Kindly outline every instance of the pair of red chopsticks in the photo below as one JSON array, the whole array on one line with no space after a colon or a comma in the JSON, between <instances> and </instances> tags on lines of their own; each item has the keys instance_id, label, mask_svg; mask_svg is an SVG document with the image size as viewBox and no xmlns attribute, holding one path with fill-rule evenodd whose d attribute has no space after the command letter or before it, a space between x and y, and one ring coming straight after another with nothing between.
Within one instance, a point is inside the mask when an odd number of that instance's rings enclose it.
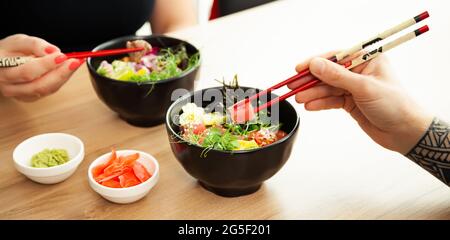
<instances>
[{"instance_id":1,"label":"pair of red chopsticks","mask_svg":"<svg viewBox=\"0 0 450 240\"><path fill-rule=\"evenodd\" d=\"M141 51L145 49L141 47L139 48L133 48L115 49L111 49L95 51L78 52L74 52L65 54L68 58L74 58L81 59L91 57L97 57L115 55ZM34 57L20 56L18 57L0 57L0 68L13 67L15 67L23 64L32 59Z\"/></svg>"},{"instance_id":2,"label":"pair of red chopsticks","mask_svg":"<svg viewBox=\"0 0 450 240\"><path fill-rule=\"evenodd\" d=\"M115 55L141 51L145 49L141 47L139 48L133 48L115 49L111 49L95 51L78 52L66 53L65 55L69 58L80 58L97 57Z\"/></svg>"},{"instance_id":3,"label":"pair of red chopsticks","mask_svg":"<svg viewBox=\"0 0 450 240\"><path fill-rule=\"evenodd\" d=\"M337 54L327 59L337 63L339 63L348 69L351 69L378 56L383 52L385 52L426 32L430 29L426 25L412 32L408 33L365 54L345 63L340 63L343 59L356 53L405 29L429 17L428 12L423 12L415 17L407 20L371 38ZM263 95L268 94L277 89L302 78L310 74L309 68L269 88L239 102L233 105L234 110L238 110L238 107L244 104L247 104L251 101ZM261 105L254 109L255 113L272 105L288 98L300 92L310 88L321 81L317 79L313 79L295 89L290 92Z\"/></svg>"}]
</instances>

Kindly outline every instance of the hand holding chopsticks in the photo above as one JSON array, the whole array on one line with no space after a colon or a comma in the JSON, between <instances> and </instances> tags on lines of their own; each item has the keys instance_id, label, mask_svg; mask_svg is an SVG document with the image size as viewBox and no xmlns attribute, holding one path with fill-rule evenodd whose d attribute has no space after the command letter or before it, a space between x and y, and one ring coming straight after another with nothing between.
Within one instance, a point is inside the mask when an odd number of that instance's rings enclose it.
<instances>
[{"instance_id":1,"label":"hand holding chopsticks","mask_svg":"<svg viewBox=\"0 0 450 240\"><path fill-rule=\"evenodd\" d=\"M382 53L387 51L420 35L428 31L429 29L427 25L424 26L412 32L406 34L398 38L364 54L357 58L347 62L341 63L343 59L381 41L429 17L428 12L424 12L393 27L373 37L335 55L329 58L330 61L336 62L341 64L348 69L351 69L378 56ZM263 91L233 105L234 110L239 110L239 106L246 104L262 95L268 94L274 90L293 82L310 74L309 68ZM286 94L276 98L254 109L255 114L256 113L278 102L286 99L317 84L321 80L313 79Z\"/></svg>"},{"instance_id":2,"label":"hand holding chopsticks","mask_svg":"<svg viewBox=\"0 0 450 240\"><path fill-rule=\"evenodd\" d=\"M0 40L0 56L9 56L4 58L0 57L0 94L6 97L13 98L24 101L34 101L55 92L69 80L74 72L83 64L86 57L93 56L103 56L113 54L119 54L141 50L140 48L130 49L112 50L93 52L87 52L62 54L56 46L49 43L43 39L23 34L15 34Z\"/></svg>"}]
</instances>

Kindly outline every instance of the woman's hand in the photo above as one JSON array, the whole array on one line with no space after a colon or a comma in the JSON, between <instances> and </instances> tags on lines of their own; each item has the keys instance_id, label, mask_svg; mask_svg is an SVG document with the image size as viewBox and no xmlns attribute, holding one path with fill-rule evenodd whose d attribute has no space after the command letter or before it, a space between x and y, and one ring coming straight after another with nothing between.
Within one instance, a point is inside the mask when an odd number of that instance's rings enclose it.
<instances>
[{"instance_id":1,"label":"woman's hand","mask_svg":"<svg viewBox=\"0 0 450 240\"><path fill-rule=\"evenodd\" d=\"M323 58L315 58L300 64L295 68L299 72L308 68L314 76L323 82L296 95L296 102L305 104L305 109L312 111L341 108L345 109L358 123L361 128L376 142L386 148L405 154L415 145L426 131L432 121L433 117L423 112L400 87L392 73L387 60L383 55L350 71L339 65ZM312 76L306 77L288 85L289 88L293 89L310 80ZM323 57L331 57L331 53Z\"/></svg>"},{"instance_id":2,"label":"woman's hand","mask_svg":"<svg viewBox=\"0 0 450 240\"><path fill-rule=\"evenodd\" d=\"M0 68L0 91L6 97L12 97L24 101L33 101L53 93L59 89L70 77L73 73L84 61L76 59L68 59L57 47L41 39L21 34L16 34L0 40L0 56L4 57L11 56L34 56L34 58L26 63L16 67Z\"/></svg>"}]
</instances>

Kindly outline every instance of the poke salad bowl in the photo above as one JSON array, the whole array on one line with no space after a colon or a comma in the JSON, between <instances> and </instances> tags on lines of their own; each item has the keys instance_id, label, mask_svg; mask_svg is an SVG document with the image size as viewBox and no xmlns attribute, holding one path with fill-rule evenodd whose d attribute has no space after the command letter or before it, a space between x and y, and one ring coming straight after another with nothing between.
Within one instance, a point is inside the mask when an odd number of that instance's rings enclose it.
<instances>
[{"instance_id":1,"label":"poke salad bowl","mask_svg":"<svg viewBox=\"0 0 450 240\"><path fill-rule=\"evenodd\" d=\"M278 172L289 159L299 126L300 120L295 108L287 101L280 102L278 106L279 118L281 125L281 130L285 132L286 136L279 140L269 145L258 148L246 150L228 151L209 149L206 152L204 147L185 141L180 134L180 127L177 120L182 112L182 108L185 104L193 102L198 106L205 108L214 105L215 98L203 98L206 90L213 89L220 89L220 87L214 87L192 92L181 97L172 104L168 110L166 117L166 128L168 135L171 148L173 153L186 172L198 180L200 185L206 189L218 195L228 197L235 197L250 194L256 192L261 186L264 181L270 178ZM276 95L272 94L268 97L268 101L276 97ZM244 91L251 88L241 87Z\"/></svg>"},{"instance_id":2,"label":"poke salad bowl","mask_svg":"<svg viewBox=\"0 0 450 240\"><path fill-rule=\"evenodd\" d=\"M176 77L155 81L137 82L116 80L99 74L97 70L101 63L105 60L110 63L114 60L120 59L128 55L119 55L103 57L87 58L87 65L90 75L91 82L99 99L113 111L130 124L143 127L147 127L157 125L163 123L166 111L169 107L171 103L171 93L177 89L185 89L189 91L193 90L194 82L197 77L200 64L200 59L197 65L185 71L180 75ZM186 51L189 56L200 52L199 50L191 44L182 40L161 35L151 35L149 36L127 36L111 40L96 47L93 51L107 49L124 48L127 41L140 40L144 40L150 43L154 47L163 48L174 47L182 44L186 47Z\"/></svg>"}]
</instances>

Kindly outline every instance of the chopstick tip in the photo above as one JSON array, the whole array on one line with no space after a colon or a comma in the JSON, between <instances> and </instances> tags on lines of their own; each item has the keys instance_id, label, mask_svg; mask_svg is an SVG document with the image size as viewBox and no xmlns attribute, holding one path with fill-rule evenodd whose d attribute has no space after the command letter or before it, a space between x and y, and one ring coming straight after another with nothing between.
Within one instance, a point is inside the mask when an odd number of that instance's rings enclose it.
<instances>
[{"instance_id":1,"label":"chopstick tip","mask_svg":"<svg viewBox=\"0 0 450 240\"><path fill-rule=\"evenodd\" d=\"M429 31L429 29L428 25L426 25L420 28L415 31L416 36L418 36L424 33Z\"/></svg>"},{"instance_id":2,"label":"chopstick tip","mask_svg":"<svg viewBox=\"0 0 450 240\"><path fill-rule=\"evenodd\" d=\"M428 11L426 11L420 14L415 17L414 18L416 22L417 23L428 18L429 16L429 15Z\"/></svg>"}]
</instances>

